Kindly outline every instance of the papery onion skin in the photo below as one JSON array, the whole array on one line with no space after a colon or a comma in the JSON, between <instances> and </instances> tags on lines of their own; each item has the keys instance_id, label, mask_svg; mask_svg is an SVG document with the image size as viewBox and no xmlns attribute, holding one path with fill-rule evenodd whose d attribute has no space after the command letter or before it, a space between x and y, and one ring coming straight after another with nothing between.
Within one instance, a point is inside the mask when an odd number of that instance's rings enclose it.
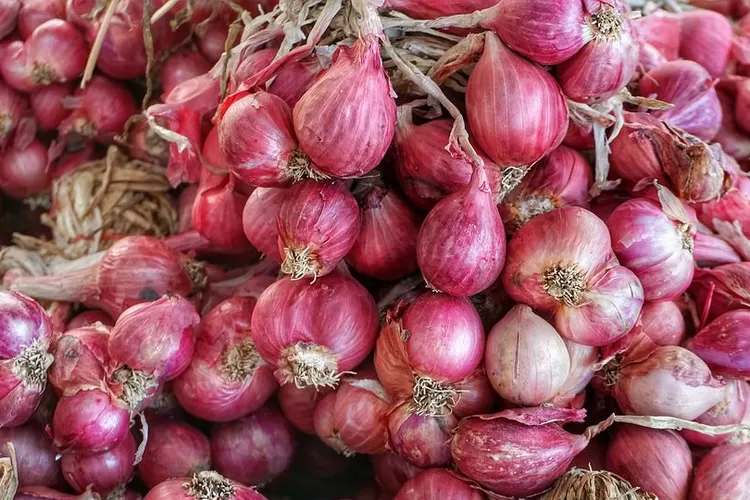
<instances>
[{"instance_id":1,"label":"papery onion skin","mask_svg":"<svg viewBox=\"0 0 750 500\"><path fill-rule=\"evenodd\" d=\"M730 22L722 15L706 10L698 9L681 13L681 26L682 32L689 35L681 37L680 52L680 57L697 62L703 66L714 78L723 75L728 60L732 41L732 28Z\"/></svg>"},{"instance_id":2,"label":"papery onion skin","mask_svg":"<svg viewBox=\"0 0 750 500\"><path fill-rule=\"evenodd\" d=\"M332 65L318 76L313 84L294 106L293 113L294 128L301 148L322 173L341 178L361 176L371 171L383 158L393 138L396 120L396 105L391 87L380 58L379 45L374 36L354 41L353 47L339 46L334 54ZM347 148L341 148L340 144L348 144Z\"/></svg>"},{"instance_id":3,"label":"papery onion skin","mask_svg":"<svg viewBox=\"0 0 750 500\"><path fill-rule=\"evenodd\" d=\"M50 319L41 305L34 300L20 293L9 291L0 291L0 341L0 359L4 360L14 358L23 352L24 348L31 345L39 339L50 341L53 334Z\"/></svg>"},{"instance_id":4,"label":"papery onion skin","mask_svg":"<svg viewBox=\"0 0 750 500\"><path fill-rule=\"evenodd\" d=\"M159 73L161 82L162 90L165 95L169 94L176 86L192 78L208 72L211 67L210 63L199 53L188 50L183 50L173 54L164 61Z\"/></svg>"},{"instance_id":5,"label":"papery onion skin","mask_svg":"<svg viewBox=\"0 0 750 500\"><path fill-rule=\"evenodd\" d=\"M60 485L62 477L59 463L56 459L57 452L51 439L45 432L42 425L30 422L22 426L11 428L7 427L0 429L0 456L5 457L9 456L6 443L13 443L17 461L19 487L30 486L34 485L52 487Z\"/></svg>"},{"instance_id":6,"label":"papery onion skin","mask_svg":"<svg viewBox=\"0 0 750 500\"><path fill-rule=\"evenodd\" d=\"M353 247L359 234L361 223L361 215L356 201L342 181L325 181L303 180L291 187L283 202L277 218L279 253L285 258L282 262L282 272L291 275L293 279L314 278L331 272Z\"/></svg>"},{"instance_id":7,"label":"papery onion skin","mask_svg":"<svg viewBox=\"0 0 750 500\"><path fill-rule=\"evenodd\" d=\"M252 316L252 337L263 359L277 369L276 376L282 383L294 382L301 386L312 385L333 385L341 372L352 370L371 352L377 335L378 319L376 306L369 292L352 278L336 272L319 278L312 284L304 280L294 281L289 278L283 278L267 288L259 298ZM305 370L311 368L315 373L312 377Z\"/></svg>"},{"instance_id":8,"label":"papery onion skin","mask_svg":"<svg viewBox=\"0 0 750 500\"><path fill-rule=\"evenodd\" d=\"M108 351L112 359L133 369L143 371L156 377L161 381L168 381L176 377L186 369L193 355L195 343L195 334L194 329L201 320L192 303L177 295L166 295L153 302L138 304L128 309L121 314L110 333Z\"/></svg>"},{"instance_id":9,"label":"papery onion skin","mask_svg":"<svg viewBox=\"0 0 750 500\"><path fill-rule=\"evenodd\" d=\"M417 0L387 0L383 3L385 8L394 9L404 13L415 19L433 19L443 16L447 16L459 14L469 14L475 11L493 6L496 4L495 0L451 0L445 1Z\"/></svg>"},{"instance_id":10,"label":"papery onion skin","mask_svg":"<svg viewBox=\"0 0 750 500\"><path fill-rule=\"evenodd\" d=\"M649 71L639 83L639 93L647 97L651 96L674 105L672 109L652 111L653 115L705 141L711 141L721 127L722 109L714 85L714 79L702 66L692 61L679 60L670 62Z\"/></svg>"},{"instance_id":11,"label":"papery onion skin","mask_svg":"<svg viewBox=\"0 0 750 500\"><path fill-rule=\"evenodd\" d=\"M106 372L109 361L108 345L110 328L100 325L70 329L57 338L54 353L55 359L49 371L49 382L60 395L73 395L81 389L97 386L106 379Z\"/></svg>"},{"instance_id":12,"label":"papery onion skin","mask_svg":"<svg viewBox=\"0 0 750 500\"><path fill-rule=\"evenodd\" d=\"M686 500L689 489L693 464L690 450L684 439L677 432L650 429L631 425L623 425L617 428L607 451L607 469L619 475L644 491L655 494L661 499Z\"/></svg>"},{"instance_id":13,"label":"papery onion skin","mask_svg":"<svg viewBox=\"0 0 750 500\"><path fill-rule=\"evenodd\" d=\"M488 335L484 359L485 369L494 388L503 399L521 406L536 406L546 402L558 393L567 379L571 367L568 351L563 340L551 325L525 305L517 305L499 322L491 330Z\"/></svg>"},{"instance_id":14,"label":"papery onion skin","mask_svg":"<svg viewBox=\"0 0 750 500\"><path fill-rule=\"evenodd\" d=\"M345 259L359 272L371 278L387 281L401 278L415 272L418 268L416 250L417 236L422 220L401 197L392 189L379 186L372 186L358 196L361 215L361 226L359 235Z\"/></svg>"},{"instance_id":15,"label":"papery onion skin","mask_svg":"<svg viewBox=\"0 0 750 500\"><path fill-rule=\"evenodd\" d=\"M519 186L505 197L499 206L504 225L513 231L535 216L568 205L588 207L588 192L593 181L591 168L583 156L573 149L561 145L554 150L541 162L533 167L529 173L524 177Z\"/></svg>"},{"instance_id":16,"label":"papery onion skin","mask_svg":"<svg viewBox=\"0 0 750 500\"><path fill-rule=\"evenodd\" d=\"M284 199L288 190L281 188L257 188L250 195L244 207L242 216L243 228L246 237L250 243L267 257L279 263L283 260L278 248L278 228L276 221Z\"/></svg>"},{"instance_id":17,"label":"papery onion skin","mask_svg":"<svg viewBox=\"0 0 750 500\"><path fill-rule=\"evenodd\" d=\"M244 416L260 408L274 392L278 385L273 376L273 368L262 360L251 337L250 323L255 305L255 299L242 297L232 297L220 303L204 316L201 322L194 356L188 368L174 381L173 386L177 400L186 411L204 420L219 422L231 421Z\"/></svg>"},{"instance_id":18,"label":"papery onion skin","mask_svg":"<svg viewBox=\"0 0 750 500\"><path fill-rule=\"evenodd\" d=\"M281 97L292 109L310 87L311 87L322 68L322 64L316 55L312 56L287 65L280 69L273 81L268 88L268 92Z\"/></svg>"},{"instance_id":19,"label":"papery onion skin","mask_svg":"<svg viewBox=\"0 0 750 500\"><path fill-rule=\"evenodd\" d=\"M254 487L249 487L230 480L213 471L204 471L192 477L175 478L162 482L147 493L143 500L214 500L218 491L223 492L222 498L229 500L266 500L266 497L255 491Z\"/></svg>"},{"instance_id":20,"label":"papery onion skin","mask_svg":"<svg viewBox=\"0 0 750 500\"><path fill-rule=\"evenodd\" d=\"M398 492L393 500L430 500L439 498L446 500L483 500L487 497L478 490L474 488L445 469L433 469L421 472L405 483L403 487Z\"/></svg>"},{"instance_id":21,"label":"papery onion skin","mask_svg":"<svg viewBox=\"0 0 750 500\"><path fill-rule=\"evenodd\" d=\"M736 425L742 423L747 412L750 407L750 386L745 380L729 380L722 401L697 418L696 422L706 425ZM708 436L697 432L683 429L680 434L690 443L697 446L710 447L724 443L732 438L732 434L713 436Z\"/></svg>"},{"instance_id":22,"label":"papery onion skin","mask_svg":"<svg viewBox=\"0 0 750 500\"><path fill-rule=\"evenodd\" d=\"M558 66L557 75L564 93L574 101L590 103L600 102L616 94L629 82L635 71L638 61L638 45L634 38L630 22L625 15L625 9L620 1L612 2L594 2L594 9L587 5L586 26L590 34L591 39L580 51Z\"/></svg>"},{"instance_id":23,"label":"papery onion skin","mask_svg":"<svg viewBox=\"0 0 750 500\"><path fill-rule=\"evenodd\" d=\"M158 418L149 418L149 438L141 461L138 465L138 475L148 487L152 488L171 477L184 477L191 474L210 469L211 464L210 443L208 438L201 432L187 423L171 419Z\"/></svg>"},{"instance_id":24,"label":"papery onion skin","mask_svg":"<svg viewBox=\"0 0 750 500\"><path fill-rule=\"evenodd\" d=\"M681 34L681 25L680 16L664 10L656 10L647 16L643 16L632 21L632 26L637 38L641 44L647 43L656 49L664 57L666 61L672 61L678 59Z\"/></svg>"},{"instance_id":25,"label":"papery onion skin","mask_svg":"<svg viewBox=\"0 0 750 500\"><path fill-rule=\"evenodd\" d=\"M548 408L531 408L505 411L490 415L480 415L463 419L454 433L451 443L452 457L458 470L482 486L500 495L511 496L530 496L541 492L565 472L569 464L578 453L586 447L588 440L585 436L567 433L560 424L571 421L582 421L585 411Z\"/></svg>"},{"instance_id":26,"label":"papery onion skin","mask_svg":"<svg viewBox=\"0 0 750 500\"><path fill-rule=\"evenodd\" d=\"M708 306L709 297L711 301L707 316L707 320L713 320L722 314L728 311L750 307L750 263L740 262L716 267L710 270L697 270L689 291L690 295L695 299L699 312Z\"/></svg>"},{"instance_id":27,"label":"papery onion skin","mask_svg":"<svg viewBox=\"0 0 750 500\"><path fill-rule=\"evenodd\" d=\"M696 468L690 492L690 500L721 500L731 498L741 498L750 488L750 445L744 444L727 444L716 447L700 460Z\"/></svg>"},{"instance_id":28,"label":"papery onion skin","mask_svg":"<svg viewBox=\"0 0 750 500\"><path fill-rule=\"evenodd\" d=\"M450 463L451 458L450 447L450 437L458 423L456 417L452 414L439 417L423 416L414 413L408 401L394 408L388 418L389 446L405 460L416 467L425 468L444 466Z\"/></svg>"},{"instance_id":29,"label":"papery onion skin","mask_svg":"<svg viewBox=\"0 0 750 500\"><path fill-rule=\"evenodd\" d=\"M468 121L472 134L486 154L496 163L503 166L532 164L546 155L561 143L566 134L568 122L568 111L560 88L551 76L540 68L516 55L500 41L496 34L486 33L484 52L472 73L466 88L466 100ZM524 113L518 113L517 104L522 99L524 103ZM504 93L493 93L496 88L504 88Z\"/></svg>"},{"instance_id":30,"label":"papery onion skin","mask_svg":"<svg viewBox=\"0 0 750 500\"><path fill-rule=\"evenodd\" d=\"M743 378L750 377L750 310L744 309L739 309L724 313L703 328L689 342L689 349L696 354L712 368L716 373L732 377Z\"/></svg>"},{"instance_id":31,"label":"papery onion skin","mask_svg":"<svg viewBox=\"0 0 750 500\"><path fill-rule=\"evenodd\" d=\"M55 410L52 427L55 444L61 449L84 450L90 452L100 452L105 451L115 446L123 440L128 434L130 415L128 410L117 404L111 394L98 389L80 390L74 396L65 396L61 398Z\"/></svg>"},{"instance_id":32,"label":"papery onion skin","mask_svg":"<svg viewBox=\"0 0 750 500\"><path fill-rule=\"evenodd\" d=\"M215 470L226 477L243 484L256 485L263 485L280 474L290 465L296 449L296 441L291 426L277 409L270 407L264 407L250 415L235 421L216 425L211 432L211 458Z\"/></svg>"},{"instance_id":33,"label":"papery onion skin","mask_svg":"<svg viewBox=\"0 0 750 500\"><path fill-rule=\"evenodd\" d=\"M434 206L422 224L417 237L417 262L428 285L433 289L457 296L472 296L489 288L499 277L505 258L506 249L504 228L498 212L483 168L479 167L473 172L469 185L447 196Z\"/></svg>"},{"instance_id":34,"label":"papery onion skin","mask_svg":"<svg viewBox=\"0 0 750 500\"><path fill-rule=\"evenodd\" d=\"M698 356L679 346L661 346L653 351L645 360L625 365L621 369L613 389L615 399L622 410L629 414L660 416L668 416L690 420L694 419L721 401L724 395L725 383L713 377L709 368Z\"/></svg>"},{"instance_id":35,"label":"papery onion skin","mask_svg":"<svg viewBox=\"0 0 750 500\"><path fill-rule=\"evenodd\" d=\"M399 491L406 482L420 472L421 469L410 464L395 453L389 451L384 453L378 454L372 457L371 462L376 480L378 484L386 493L395 494Z\"/></svg>"},{"instance_id":36,"label":"papery onion skin","mask_svg":"<svg viewBox=\"0 0 750 500\"><path fill-rule=\"evenodd\" d=\"M91 454L86 451L67 451L62 454L61 467L66 480L77 493L84 493L90 485L91 490L100 493L107 493L128 482L133 474L134 470L133 463L135 458L136 444L134 437L129 433L126 438L110 450L96 454Z\"/></svg>"},{"instance_id":37,"label":"papery onion skin","mask_svg":"<svg viewBox=\"0 0 750 500\"><path fill-rule=\"evenodd\" d=\"M631 189L640 181L645 179L649 181L655 180L665 186L669 185L666 175L662 168L661 161L661 152L655 145L653 128L661 127L661 121L647 113L633 113L627 111L623 113L624 127L618 135L611 143L611 172L610 177L614 179L620 178L624 188Z\"/></svg>"},{"instance_id":38,"label":"papery onion skin","mask_svg":"<svg viewBox=\"0 0 750 500\"><path fill-rule=\"evenodd\" d=\"M687 290L693 278L694 266L692 251L694 244L694 227L685 221L675 220L667 215L656 201L644 199L634 199L625 202L613 211L607 222L612 239L612 247L620 262L635 273L643 287L645 300L674 300Z\"/></svg>"}]
</instances>

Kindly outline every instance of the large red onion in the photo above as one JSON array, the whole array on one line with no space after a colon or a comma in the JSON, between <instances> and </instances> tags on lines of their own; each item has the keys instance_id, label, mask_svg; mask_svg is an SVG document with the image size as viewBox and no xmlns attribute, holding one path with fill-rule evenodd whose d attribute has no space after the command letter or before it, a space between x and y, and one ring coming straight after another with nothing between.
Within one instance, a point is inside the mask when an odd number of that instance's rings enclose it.
<instances>
[{"instance_id":1,"label":"large red onion","mask_svg":"<svg viewBox=\"0 0 750 500\"><path fill-rule=\"evenodd\" d=\"M393 500L431 500L435 499L452 500L485 500L485 495L454 475L450 471L443 469L431 469L418 474L405 483Z\"/></svg>"},{"instance_id":2,"label":"large red onion","mask_svg":"<svg viewBox=\"0 0 750 500\"><path fill-rule=\"evenodd\" d=\"M361 217L356 200L342 181L324 181L302 180L290 188L282 204L277 218L279 254L283 257L281 270L295 279L313 279L331 272L353 247L359 234L361 223Z\"/></svg>"},{"instance_id":3,"label":"large red onion","mask_svg":"<svg viewBox=\"0 0 750 500\"><path fill-rule=\"evenodd\" d=\"M659 499L686 500L692 473L692 458L690 450L684 439L677 432L656 430L630 425L623 425L617 429L607 451L606 459L607 469L619 475L644 491L657 495Z\"/></svg>"},{"instance_id":4,"label":"large red onion","mask_svg":"<svg viewBox=\"0 0 750 500\"><path fill-rule=\"evenodd\" d=\"M230 480L213 471L202 471L191 478L187 477L170 479L161 483L150 490L143 500L215 500L219 498L223 500L267 500L264 496L256 492L255 489Z\"/></svg>"},{"instance_id":5,"label":"large red onion","mask_svg":"<svg viewBox=\"0 0 750 500\"><path fill-rule=\"evenodd\" d=\"M17 476L20 487L36 485L41 486L54 487L60 484L62 476L59 463L56 459L57 452L51 439L45 432L41 425L31 422L23 426L11 428L7 427L0 430L0 456L5 458L9 455L6 443L12 443L15 451L17 468Z\"/></svg>"},{"instance_id":6,"label":"large red onion","mask_svg":"<svg viewBox=\"0 0 750 500\"><path fill-rule=\"evenodd\" d=\"M243 229L246 237L251 244L268 258L278 262L283 260L279 251L277 217L287 192L285 188L256 188L249 196L243 210L242 217Z\"/></svg>"},{"instance_id":7,"label":"large red onion","mask_svg":"<svg viewBox=\"0 0 750 500\"><path fill-rule=\"evenodd\" d=\"M428 286L438 291L457 296L472 296L490 287L499 276L505 259L505 236L502 221L496 207L487 177L482 167L475 167L469 185L447 196L434 206L421 226L417 239L417 261Z\"/></svg>"},{"instance_id":8,"label":"large red onion","mask_svg":"<svg viewBox=\"0 0 750 500\"><path fill-rule=\"evenodd\" d=\"M229 421L245 416L262 406L278 387L273 375L273 368L262 360L251 336L250 321L255 305L253 298L232 297L218 304L202 319L194 356L187 370L173 382L173 386L176 398L182 407L192 414L205 420L222 422Z\"/></svg>"},{"instance_id":9,"label":"large red onion","mask_svg":"<svg viewBox=\"0 0 750 500\"><path fill-rule=\"evenodd\" d=\"M266 289L260 297L252 316L252 337L263 359L277 369L276 376L281 383L293 382L299 386L321 386L334 385L341 373L355 368L372 351L377 333L378 320L376 306L368 291L351 277L335 272L320 278L311 284L303 280L295 281L285 277Z\"/></svg>"},{"instance_id":10,"label":"large red onion","mask_svg":"<svg viewBox=\"0 0 750 500\"><path fill-rule=\"evenodd\" d=\"M720 500L734 498L740 498L747 493L750 486L750 444L745 443L741 444L727 444L716 447L700 460L695 471L693 482L690 491L690 500Z\"/></svg>"},{"instance_id":11,"label":"large red onion","mask_svg":"<svg viewBox=\"0 0 750 500\"><path fill-rule=\"evenodd\" d=\"M473 135L481 147L496 164L507 166L532 164L546 155L561 143L566 133L568 121L568 111L560 88L549 74L537 66L516 55L492 33L486 33L484 53L470 75L466 90L466 101L468 121ZM524 113L518 113L517 102L524 102ZM494 91L503 88L503 93Z\"/></svg>"},{"instance_id":12,"label":"large red onion","mask_svg":"<svg viewBox=\"0 0 750 500\"><path fill-rule=\"evenodd\" d=\"M183 50L175 53L170 56L164 61L159 73L163 95L167 95L176 87L180 84L192 78L206 73L211 69L211 65L200 53L189 50Z\"/></svg>"},{"instance_id":13,"label":"large red onion","mask_svg":"<svg viewBox=\"0 0 750 500\"><path fill-rule=\"evenodd\" d=\"M639 83L639 91L641 95L656 98L674 105L670 109L652 112L653 115L705 141L711 141L721 127L722 109L714 85L714 79L703 67L692 61L680 60L666 63L646 73Z\"/></svg>"},{"instance_id":14,"label":"large red onion","mask_svg":"<svg viewBox=\"0 0 750 500\"><path fill-rule=\"evenodd\" d=\"M451 458L450 445L450 437L454 431L458 422L457 418L452 414L441 416L421 416L414 412L409 401L394 407L388 418L389 447L405 460L416 467L425 468L444 466L450 463Z\"/></svg>"},{"instance_id":15,"label":"large red onion","mask_svg":"<svg viewBox=\"0 0 750 500\"><path fill-rule=\"evenodd\" d=\"M312 387L298 388L293 384L285 384L279 388L277 397L282 411L287 420L298 430L307 434L315 435L314 420L314 411L319 401L332 390L328 388L319 388Z\"/></svg>"},{"instance_id":16,"label":"large red onion","mask_svg":"<svg viewBox=\"0 0 750 500\"><path fill-rule=\"evenodd\" d=\"M126 407L115 399L113 395L100 389L81 390L72 396L63 396L59 401L55 410L53 419L52 430L56 446L62 450L78 450L93 453L105 451L115 446L128 436L130 421L130 413Z\"/></svg>"},{"instance_id":17,"label":"large red onion","mask_svg":"<svg viewBox=\"0 0 750 500\"><path fill-rule=\"evenodd\" d=\"M560 391L567 379L571 368L569 355L565 342L550 324L536 314L526 305L517 305L499 322L491 330L488 335L484 359L485 368L490 381L500 396L511 403L522 406L536 406L548 401Z\"/></svg>"},{"instance_id":18,"label":"large red onion","mask_svg":"<svg viewBox=\"0 0 750 500\"><path fill-rule=\"evenodd\" d=\"M110 450L95 454L84 451L64 451L61 460L61 466L65 479L76 492L82 493L90 487L92 491L104 494L108 493L120 486L128 483L134 472L133 464L135 459L136 443L134 437L129 433L126 438Z\"/></svg>"},{"instance_id":19,"label":"large red onion","mask_svg":"<svg viewBox=\"0 0 750 500\"><path fill-rule=\"evenodd\" d=\"M148 487L152 488L171 477L185 477L211 468L211 460L209 439L201 432L187 423L171 419L158 418L149 418L149 435L142 459L138 466L138 475Z\"/></svg>"},{"instance_id":20,"label":"large red onion","mask_svg":"<svg viewBox=\"0 0 750 500\"><path fill-rule=\"evenodd\" d=\"M386 416L391 407L391 403L383 387L378 380L373 370L369 369L360 372L357 376L345 378L335 392L327 396L317 405L314 415L314 427L317 435L334 449L345 454L361 453L366 454L384 453L387 446Z\"/></svg>"},{"instance_id":21,"label":"large red onion","mask_svg":"<svg viewBox=\"0 0 750 500\"><path fill-rule=\"evenodd\" d=\"M418 270L416 250L417 235L421 224L421 219L403 199L392 189L385 186L370 184L354 190L359 202L362 223L358 237L345 259L355 270L364 275L372 278L386 281L402 278Z\"/></svg>"},{"instance_id":22,"label":"large red onion","mask_svg":"<svg viewBox=\"0 0 750 500\"><path fill-rule=\"evenodd\" d=\"M0 291L0 428L23 425L33 414L40 402L46 386L47 371L53 360L53 356L47 351L53 335L52 325L44 309L34 300L15 292Z\"/></svg>"},{"instance_id":23,"label":"large red onion","mask_svg":"<svg viewBox=\"0 0 750 500\"><path fill-rule=\"evenodd\" d=\"M507 292L515 300L552 315L553 323L559 333L572 341L587 345L601 346L613 342L630 331L638 319L643 303L643 289L635 275L624 267L616 265L612 253L609 233L605 224L589 211L578 207L565 207L535 217L519 229L510 241L507 260L502 277Z\"/></svg>"},{"instance_id":24,"label":"large red onion","mask_svg":"<svg viewBox=\"0 0 750 500\"><path fill-rule=\"evenodd\" d=\"M452 121L447 119L436 119L420 125L413 124L411 108L399 107L395 141L395 152L394 165L397 179L404 193L414 205L425 211L431 209L440 199L468 185L473 171L471 163L462 156L455 157L446 148L450 140ZM477 151L483 161L490 186L494 194L498 194L500 187L501 169L481 152Z\"/></svg>"},{"instance_id":25,"label":"large red onion","mask_svg":"<svg viewBox=\"0 0 750 500\"><path fill-rule=\"evenodd\" d=\"M571 461L589 443L586 437L569 433L561 428L564 423L582 421L585 414L583 410L571 410L552 408L529 408L503 411L492 415L480 415L463 419L458 426L451 441L451 450L454 463L459 471L482 486L500 495L511 496L530 496L541 492L565 472Z\"/></svg>"},{"instance_id":26,"label":"large red onion","mask_svg":"<svg viewBox=\"0 0 750 500\"><path fill-rule=\"evenodd\" d=\"M29 93L56 82L61 83L73 80L83 73L88 53L88 49L83 36L75 26L61 19L51 19L38 26L25 42L12 42L5 50L3 58L0 62L0 71L6 83L17 90Z\"/></svg>"},{"instance_id":27,"label":"large red onion","mask_svg":"<svg viewBox=\"0 0 750 500\"><path fill-rule=\"evenodd\" d=\"M737 309L725 313L719 316L699 331L697 335L689 341L689 348L711 367L717 373L733 377L750 378L750 310L744 309Z\"/></svg>"},{"instance_id":28,"label":"large red onion","mask_svg":"<svg viewBox=\"0 0 750 500\"><path fill-rule=\"evenodd\" d=\"M229 479L248 485L263 485L283 472L290 465L296 449L296 441L291 426L277 409L266 406L248 416L231 422L218 424L211 430L211 458L215 470Z\"/></svg>"},{"instance_id":29,"label":"large red onion","mask_svg":"<svg viewBox=\"0 0 750 500\"><path fill-rule=\"evenodd\" d=\"M27 147L23 148L12 145L4 151L0 160L0 191L9 196L19 199L42 193L48 189L49 185L48 153L44 145L37 140L33 140Z\"/></svg>"},{"instance_id":30,"label":"large red onion","mask_svg":"<svg viewBox=\"0 0 750 500\"><path fill-rule=\"evenodd\" d=\"M422 470L408 463L395 453L391 452L386 452L372 456L371 462L376 480L378 484L386 493L395 494L399 491L406 482Z\"/></svg>"},{"instance_id":31,"label":"large red onion","mask_svg":"<svg viewBox=\"0 0 750 500\"><path fill-rule=\"evenodd\" d=\"M364 38L357 39L352 47L339 46L334 54L332 65L318 76L313 84L294 106L293 113L294 128L300 147L309 157L319 171L325 174L338 177L352 177L364 175L376 167L383 158L393 138L396 119L396 105L388 78L383 68L377 36L366 34Z\"/></svg>"},{"instance_id":32,"label":"large red onion","mask_svg":"<svg viewBox=\"0 0 750 500\"><path fill-rule=\"evenodd\" d=\"M572 57L558 66L557 73L562 88L566 95L573 100L584 102L600 102L619 92L632 78L638 62L638 44L634 41L633 31L629 20L626 16L626 4L618 0L608 2L583 2L586 7L585 18L585 28L591 38L589 42Z\"/></svg>"},{"instance_id":33,"label":"large red onion","mask_svg":"<svg viewBox=\"0 0 750 500\"><path fill-rule=\"evenodd\" d=\"M607 221L612 240L612 248L621 263L635 273L641 283L646 300L674 300L687 290L692 280L695 266L692 253L696 229L680 202L666 188L659 188L659 202L641 198L627 201L615 209Z\"/></svg>"},{"instance_id":34,"label":"large red onion","mask_svg":"<svg viewBox=\"0 0 750 500\"><path fill-rule=\"evenodd\" d=\"M714 77L718 77L723 74L728 60L732 42L732 25L723 15L707 10L697 9L681 13L681 30L685 35L681 37L680 49L679 54L682 58L698 62Z\"/></svg>"},{"instance_id":35,"label":"large red onion","mask_svg":"<svg viewBox=\"0 0 750 500\"><path fill-rule=\"evenodd\" d=\"M456 385L473 373L481 361L484 349L484 333L480 317L469 299L424 292L404 310L401 304L387 315L385 325L378 338L375 356L375 367L380 380L390 395L396 400L411 398L414 408L419 414L440 415L452 411L461 398Z\"/></svg>"},{"instance_id":36,"label":"large red onion","mask_svg":"<svg viewBox=\"0 0 750 500\"><path fill-rule=\"evenodd\" d=\"M593 181L591 168L585 158L579 152L564 146L560 146L554 150L541 162L533 167L516 188L507 195L499 206L503 222L509 230L514 231L526 222L537 215L551 211L562 206L575 206L588 207L589 190Z\"/></svg>"},{"instance_id":37,"label":"large red onion","mask_svg":"<svg viewBox=\"0 0 750 500\"><path fill-rule=\"evenodd\" d=\"M698 356L679 346L660 346L654 350L643 360L627 364L620 369L612 392L618 404L623 411L630 414L658 416L668 416L690 420L698 417L723 399L725 390L725 383L713 377L709 368Z\"/></svg>"},{"instance_id":38,"label":"large red onion","mask_svg":"<svg viewBox=\"0 0 750 500\"><path fill-rule=\"evenodd\" d=\"M100 324L68 330L57 338L54 353L55 359L49 371L49 382L60 395L72 395L82 389L98 386L106 377L106 372L109 361L108 345L110 328Z\"/></svg>"},{"instance_id":39,"label":"large red onion","mask_svg":"<svg viewBox=\"0 0 750 500\"><path fill-rule=\"evenodd\" d=\"M117 241L104 253L99 262L79 270L39 277L15 277L8 288L40 299L76 302L81 302L90 307L101 309L113 317L117 317L126 309L135 304L155 300L164 294L171 293L190 296L194 289L202 288L205 278L202 268L193 261L166 246L161 240L147 236L128 236Z\"/></svg>"}]
</instances>

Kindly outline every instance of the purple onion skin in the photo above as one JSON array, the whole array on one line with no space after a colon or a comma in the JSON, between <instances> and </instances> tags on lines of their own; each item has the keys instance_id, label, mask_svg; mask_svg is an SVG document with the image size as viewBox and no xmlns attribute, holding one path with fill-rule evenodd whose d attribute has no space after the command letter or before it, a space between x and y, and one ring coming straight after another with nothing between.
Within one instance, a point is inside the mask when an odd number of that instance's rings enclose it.
<instances>
[{"instance_id":1,"label":"purple onion skin","mask_svg":"<svg viewBox=\"0 0 750 500\"><path fill-rule=\"evenodd\" d=\"M695 471L689 499L694 500L724 500L744 498L750 490L750 444L727 444L716 447L700 461Z\"/></svg>"},{"instance_id":2,"label":"purple onion skin","mask_svg":"<svg viewBox=\"0 0 750 500\"><path fill-rule=\"evenodd\" d=\"M13 443L18 467L18 473L19 487L32 486L56 487L62 484L62 477L59 463L55 460L57 453L52 440L45 432L41 425L31 422L19 427L0 429L0 457L9 457L8 450L6 443Z\"/></svg>"},{"instance_id":3,"label":"purple onion skin","mask_svg":"<svg viewBox=\"0 0 750 500\"><path fill-rule=\"evenodd\" d=\"M750 377L750 310L738 309L723 314L704 327L688 344L690 350L696 354L712 368L715 373L737 378L745 378Z\"/></svg>"}]
</instances>

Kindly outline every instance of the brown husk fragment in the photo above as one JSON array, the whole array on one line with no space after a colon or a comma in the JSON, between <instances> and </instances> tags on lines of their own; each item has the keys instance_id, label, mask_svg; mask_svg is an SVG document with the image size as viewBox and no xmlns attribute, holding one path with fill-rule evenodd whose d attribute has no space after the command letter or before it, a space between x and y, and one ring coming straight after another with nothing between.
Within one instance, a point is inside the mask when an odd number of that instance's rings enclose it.
<instances>
[{"instance_id":1,"label":"brown husk fragment","mask_svg":"<svg viewBox=\"0 0 750 500\"><path fill-rule=\"evenodd\" d=\"M542 496L540 500L658 500L658 496L645 492L634 486L622 478L612 473L605 471L596 471L574 468L556 482L552 489Z\"/></svg>"}]
</instances>

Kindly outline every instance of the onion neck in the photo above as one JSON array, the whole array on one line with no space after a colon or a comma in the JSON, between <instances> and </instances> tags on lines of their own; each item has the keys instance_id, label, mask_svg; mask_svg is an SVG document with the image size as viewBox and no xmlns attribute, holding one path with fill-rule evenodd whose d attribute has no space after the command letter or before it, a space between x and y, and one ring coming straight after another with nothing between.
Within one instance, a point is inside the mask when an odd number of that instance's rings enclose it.
<instances>
[{"instance_id":1,"label":"onion neck","mask_svg":"<svg viewBox=\"0 0 750 500\"><path fill-rule=\"evenodd\" d=\"M579 304L586 289L585 273L577 264L571 263L569 264L556 264L545 269L542 273L542 284L545 291L553 298L567 306L574 307Z\"/></svg>"},{"instance_id":2,"label":"onion neck","mask_svg":"<svg viewBox=\"0 0 750 500\"><path fill-rule=\"evenodd\" d=\"M252 375L262 362L253 342L249 340L246 340L241 343L230 347L224 355L222 366L225 376L230 380L234 382L240 382L245 380Z\"/></svg>"},{"instance_id":3,"label":"onion neck","mask_svg":"<svg viewBox=\"0 0 750 500\"><path fill-rule=\"evenodd\" d=\"M313 387L336 387L341 374L337 373L337 367L336 356L327 348L322 346L300 342L283 350L277 367L285 383L294 383L298 388Z\"/></svg>"},{"instance_id":4,"label":"onion neck","mask_svg":"<svg viewBox=\"0 0 750 500\"><path fill-rule=\"evenodd\" d=\"M51 275L34 277L24 276L14 278L10 284L9 289L29 296L39 300L61 301L68 302L81 302L85 303L98 298L100 293L96 280L97 265L80 270Z\"/></svg>"},{"instance_id":5,"label":"onion neck","mask_svg":"<svg viewBox=\"0 0 750 500\"><path fill-rule=\"evenodd\" d=\"M191 480L183 484L183 488L187 495L193 497L197 500L229 500L234 497L236 490L234 483L230 480L213 471L203 471L194 475Z\"/></svg>"}]
</instances>

